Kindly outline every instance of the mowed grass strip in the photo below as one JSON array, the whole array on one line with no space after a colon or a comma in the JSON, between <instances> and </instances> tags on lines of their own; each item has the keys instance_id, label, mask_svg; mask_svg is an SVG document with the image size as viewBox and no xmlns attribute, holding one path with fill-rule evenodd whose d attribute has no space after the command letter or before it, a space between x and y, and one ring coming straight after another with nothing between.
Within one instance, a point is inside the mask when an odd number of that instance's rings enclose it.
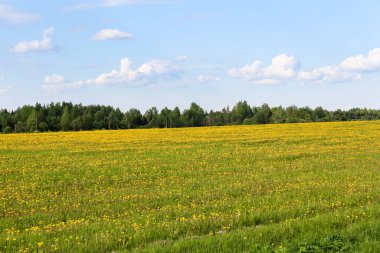
<instances>
[{"instance_id":1,"label":"mowed grass strip","mask_svg":"<svg viewBox=\"0 0 380 253\"><path fill-rule=\"evenodd\" d=\"M0 135L0 252L125 252L129 251L160 252L380 252L380 121L359 122L295 124L140 130Z\"/></svg>"}]
</instances>

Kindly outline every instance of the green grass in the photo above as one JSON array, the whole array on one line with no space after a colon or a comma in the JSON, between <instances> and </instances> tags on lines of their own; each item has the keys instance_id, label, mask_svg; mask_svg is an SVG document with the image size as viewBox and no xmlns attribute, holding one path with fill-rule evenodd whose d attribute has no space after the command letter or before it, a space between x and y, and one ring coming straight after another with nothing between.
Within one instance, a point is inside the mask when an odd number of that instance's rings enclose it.
<instances>
[{"instance_id":1,"label":"green grass","mask_svg":"<svg viewBox=\"0 0 380 253\"><path fill-rule=\"evenodd\" d=\"M0 252L248 252L380 252L380 122L350 122L346 123L324 123L172 129L33 134L0 135Z\"/></svg>"}]
</instances>

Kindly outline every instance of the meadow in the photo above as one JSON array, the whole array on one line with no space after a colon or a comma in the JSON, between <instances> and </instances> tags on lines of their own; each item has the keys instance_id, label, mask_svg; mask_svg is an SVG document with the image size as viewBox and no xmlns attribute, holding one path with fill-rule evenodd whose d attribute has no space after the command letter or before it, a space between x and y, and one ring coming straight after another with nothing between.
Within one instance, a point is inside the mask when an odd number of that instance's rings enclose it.
<instances>
[{"instance_id":1,"label":"meadow","mask_svg":"<svg viewBox=\"0 0 380 253\"><path fill-rule=\"evenodd\" d=\"M0 135L0 252L380 252L380 121L364 122L316 123L192 128L20 134Z\"/></svg>"}]
</instances>

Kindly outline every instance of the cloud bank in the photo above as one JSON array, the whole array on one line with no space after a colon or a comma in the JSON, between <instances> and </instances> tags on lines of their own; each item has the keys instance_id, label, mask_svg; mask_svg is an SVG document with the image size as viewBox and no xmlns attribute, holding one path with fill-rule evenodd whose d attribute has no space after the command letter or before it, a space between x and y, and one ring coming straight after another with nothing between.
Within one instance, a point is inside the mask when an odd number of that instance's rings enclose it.
<instances>
[{"instance_id":1,"label":"cloud bank","mask_svg":"<svg viewBox=\"0 0 380 253\"><path fill-rule=\"evenodd\" d=\"M135 69L132 68L132 61L128 58L123 58L120 62L120 67L109 72L101 74L93 79L83 80L72 82L67 82L63 76L57 74L46 76L43 81L43 89L51 92L55 92L64 89L77 88L85 86L102 85L119 84L133 86L146 84L164 80L171 80L180 78L182 72L181 68L172 61L162 60L151 60L141 65Z\"/></svg>"},{"instance_id":2,"label":"cloud bank","mask_svg":"<svg viewBox=\"0 0 380 253\"><path fill-rule=\"evenodd\" d=\"M251 63L239 68L232 68L228 70L228 74L232 77L256 84L267 85L274 85L289 82L310 82L317 83L330 82L353 81L362 80L365 74L375 72L380 72L380 48L375 48L366 55L361 55L351 56L334 65L323 66L308 70L300 70L299 62L294 56L286 54L281 54L273 58L270 64L264 64L261 60L256 60ZM183 74L182 68L177 65L181 62L182 56L180 60L176 58L172 60L151 60L146 62L135 68L133 66L133 62L128 58L121 58L119 68L100 74L94 78L85 80L73 81L67 81L64 76L56 74L45 76L43 83L43 89L53 93L61 90L92 86L107 85L115 85L138 86L152 84L156 84L165 81L181 80L186 81L185 79L181 79ZM223 80L218 76L214 76L206 74L201 74L191 81L200 83L217 82Z\"/></svg>"},{"instance_id":3,"label":"cloud bank","mask_svg":"<svg viewBox=\"0 0 380 253\"><path fill-rule=\"evenodd\" d=\"M339 63L334 65L323 66L308 70L298 70L298 60L293 56L282 54L273 58L271 64L267 66L263 66L263 64L260 60L256 60L240 68L233 68L228 71L228 74L232 77L257 84L278 84L290 81L315 82L315 83L330 82L355 81L362 80L365 73L380 72L380 48L376 48L369 51L367 55L358 55L348 57Z\"/></svg>"}]
</instances>

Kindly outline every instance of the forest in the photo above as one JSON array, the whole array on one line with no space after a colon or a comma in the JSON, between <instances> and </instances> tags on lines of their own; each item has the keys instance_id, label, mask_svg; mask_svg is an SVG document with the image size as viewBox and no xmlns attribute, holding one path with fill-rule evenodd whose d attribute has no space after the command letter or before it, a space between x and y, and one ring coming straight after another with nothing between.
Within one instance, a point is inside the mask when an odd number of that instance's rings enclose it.
<instances>
[{"instance_id":1,"label":"forest","mask_svg":"<svg viewBox=\"0 0 380 253\"><path fill-rule=\"evenodd\" d=\"M25 105L14 110L0 109L0 133L6 133L72 131L114 129L157 128L167 128L190 127L254 124L287 123L322 122L366 120L376 120L380 119L380 110L356 108L348 110L340 110L330 111L320 107L315 108L290 106L288 107L270 107L267 103L260 106L251 106L245 101L241 101L231 108L226 107L219 111L207 111L197 104L193 102L189 108L182 111L177 107L170 109L166 107L159 111L156 107L152 107L144 113L134 107L125 112L111 106L74 104L70 102L52 103L44 105L37 103L34 106L30 105Z\"/></svg>"}]
</instances>

